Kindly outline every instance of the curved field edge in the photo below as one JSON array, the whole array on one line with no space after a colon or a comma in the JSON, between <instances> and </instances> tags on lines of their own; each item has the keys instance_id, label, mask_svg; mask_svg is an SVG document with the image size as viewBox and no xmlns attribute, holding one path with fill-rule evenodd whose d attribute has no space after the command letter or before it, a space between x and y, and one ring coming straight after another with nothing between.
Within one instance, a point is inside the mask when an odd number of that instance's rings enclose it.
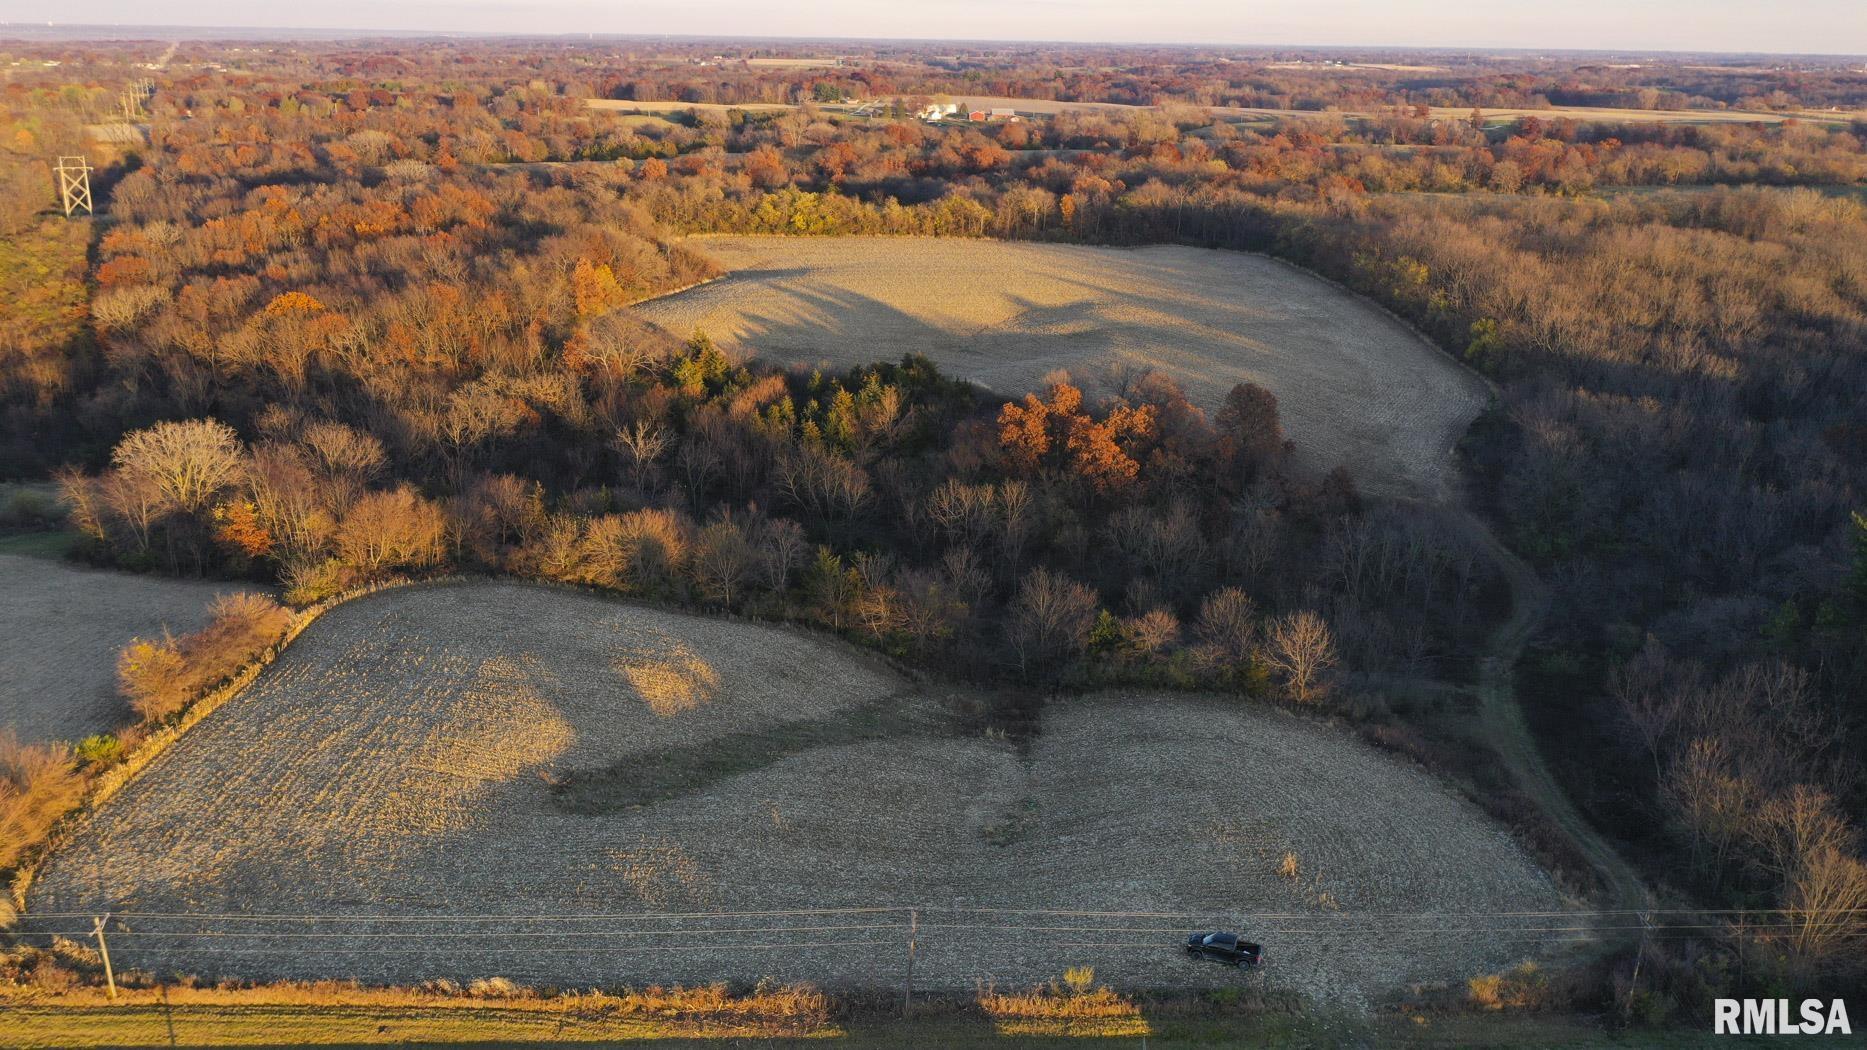
<instances>
[{"instance_id":1,"label":"curved field edge","mask_svg":"<svg viewBox=\"0 0 1867 1050\"><path fill-rule=\"evenodd\" d=\"M1334 277L1287 257L1270 252L1233 248L1210 249L1267 260L1328 285L1376 310L1410 333L1426 348L1444 357L1485 387L1492 407L1500 401L1501 393L1496 381L1475 369L1452 350L1440 344L1411 320L1387 305L1353 288ZM646 296L629 304L634 307L671 297L724 280L732 276L731 270ZM861 237L907 241L922 240L998 240L990 237L934 237L881 234L800 234L793 236L824 238ZM683 238L684 242L704 246L710 240L730 238L741 239L758 236L779 239L793 235L778 234L764 235L693 233ZM1116 249L1165 245L1092 245L1083 246ZM1016 243L1056 243L1052 242L1011 242Z\"/></svg>"},{"instance_id":2,"label":"curved field edge","mask_svg":"<svg viewBox=\"0 0 1867 1050\"><path fill-rule=\"evenodd\" d=\"M170 721L149 732L116 763L89 778L82 801L54 825L44 839L25 848L14 871L9 889L13 906L25 914L28 896L36 877L48 859L83 829L85 822L175 744L193 727L231 700L241 695L292 642L325 613L343 604L388 589L412 585L416 582L400 577L353 589L297 611L290 626L278 641L192 702Z\"/></svg>"},{"instance_id":3,"label":"curved field edge","mask_svg":"<svg viewBox=\"0 0 1867 1050\"><path fill-rule=\"evenodd\" d=\"M1625 861L1603 837L1574 811L1573 803L1555 785L1520 714L1510 679L1523 644L1541 617L1540 580L1493 537L1488 524L1467 507L1449 484L1438 494L1448 507L1458 507L1472 533L1511 583L1513 599L1512 617L1495 635L1478 689L1484 717L1479 721L1483 741L1494 751L1509 777L1542 812L1552 829L1573 845L1576 857L1588 865L1606 888L1608 900L1622 908L1633 908L1648 900L1649 894ZM1495 407L1500 395L1495 382L1475 370L1397 312L1330 277L1274 253L1235 252L1269 261L1325 284L1381 313L1432 353L1447 360L1485 389L1489 405ZM808 239L804 237L697 234L686 239L704 251L709 243L746 244ZM992 242L992 238L939 238L860 235L860 239L908 243L929 241ZM695 288L732 278L734 270L688 287ZM653 298L664 302L689 289L676 289ZM817 240L846 241L857 236L820 236Z\"/></svg>"},{"instance_id":4,"label":"curved field edge","mask_svg":"<svg viewBox=\"0 0 1867 1050\"><path fill-rule=\"evenodd\" d=\"M1518 912L1559 907L1553 886L1504 829L1418 767L1368 747L1333 726L1217 697L1097 697L1057 704L1031 754L938 723L892 727L876 739L838 739L727 775L703 790L606 809L598 822L556 804L549 782L607 756L647 753L642 732L668 717L630 699L636 719L615 719L615 702L586 703L590 670L524 659L535 639L603 640L609 610L644 632L675 616L718 640L752 644L728 623L595 599L563 605L574 592L495 581L468 600L432 601L437 589L402 589L326 623L264 677L272 691L236 712L223 709L194 752L172 751L158 783L98 814L90 840L45 879L46 912L92 905L93 881L129 912L235 912L408 917L457 923L466 915L690 913L948 900L990 908L1085 908L1181 915L1188 925L1251 914L1318 921L1324 949L1297 951L1303 931L1279 937L1283 978L1311 995L1355 1001L1407 974L1459 977L1542 949L1534 932L1503 930L1476 947L1423 928L1388 936L1358 920L1357 911ZM950 919L942 934L929 921L920 971L932 986L968 986L980 976L1010 984L1055 978L1057 966L1089 963L1125 986L1228 984L1235 976L1175 960L1171 942L1068 959ZM893 982L894 952L797 953L780 961L717 957L631 970L625 961L602 971L603 980L781 979L860 987ZM425 947L404 963L341 948L343 973L374 983L498 974L540 984L568 979L551 962ZM258 933L248 976L317 978L339 963L305 958ZM143 969L185 962L189 952L167 950L145 915ZM780 682L750 715L794 722L790 688ZM1186 767L1178 759L1205 740L1236 759ZM766 683L765 665L721 663L721 680ZM743 727L745 713L723 696L709 734ZM1293 845L1302 858L1302 878L1277 876L1279 853ZM500 631L498 646L454 635L462 623ZM394 653L422 653L424 680L409 677ZM864 696L890 697L899 681L865 679ZM1188 836L1210 838L1215 848L1186 861ZM822 662L822 649L815 661L774 650L771 666ZM238 753L238 769L213 760Z\"/></svg>"},{"instance_id":5,"label":"curved field edge","mask_svg":"<svg viewBox=\"0 0 1867 1050\"><path fill-rule=\"evenodd\" d=\"M446 587L485 582L488 577L440 576L419 579L397 576L360 586L294 611L293 621L283 637L194 700L169 721L146 733L112 765L88 777L81 801L55 823L44 838L23 848L20 862L13 868L7 891L13 908L28 915L28 897L36 878L49 858L80 832L91 818L197 725L230 702L242 696L298 638L324 615L341 606L388 590L413 587ZM840 645L849 656L870 661L873 666L904 677L914 677L916 673L878 653L787 623L772 623L767 626L796 631L822 642ZM590 596L598 599L679 613L600 589L547 581L525 581L528 586Z\"/></svg>"},{"instance_id":6,"label":"curved field edge","mask_svg":"<svg viewBox=\"0 0 1867 1050\"><path fill-rule=\"evenodd\" d=\"M1435 499L1456 510L1511 584L1513 609L1510 619L1495 631L1481 679L1474 687L1481 704L1475 739L1494 752L1506 776L1540 812L1539 820L1568 845L1564 849L1545 842L1541 848L1559 855L1553 859L1585 864L1599 881L1603 897L1612 908L1635 909L1649 904L1652 895L1617 850L1575 810L1572 802L1554 781L1521 714L1512 681L1524 640L1534 631L1542 616L1541 581L1492 535L1489 525L1469 507L1454 482L1439 486ZM1501 397L1496 383L1467 365L1454 350L1443 346L1402 315L1330 277L1276 254L1243 251L1230 253L1263 259L1324 284L1385 316L1397 328L1405 330L1425 349L1453 365L1484 390L1488 406L1495 408ZM935 241L1000 243L991 238L938 238L873 235L822 236L700 234L686 239L704 253L711 243L732 246L811 240L846 242L861 239L904 243ZM667 303L681 293L672 291L649 302ZM1469 420L1452 441L1455 449L1469 430ZM732 279L735 270L700 285ZM1014 241L1018 245L1051 243Z\"/></svg>"},{"instance_id":7,"label":"curved field edge","mask_svg":"<svg viewBox=\"0 0 1867 1050\"><path fill-rule=\"evenodd\" d=\"M1042 387L1045 375L1060 368L1095 393L1114 393L1124 377L1155 369L1176 379L1193 401L1212 412L1235 382L1257 382L1278 395L1299 462L1318 475L1346 464L1369 492L1446 501L1456 495L1456 443L1493 397L1492 387L1463 363L1370 299L1276 255L1176 245L1109 246L986 238L697 234L682 241L730 271L719 279L635 304L641 316L683 339L699 329L727 348L804 366L822 362L839 368L913 352L924 353L948 373L1009 397Z\"/></svg>"}]
</instances>

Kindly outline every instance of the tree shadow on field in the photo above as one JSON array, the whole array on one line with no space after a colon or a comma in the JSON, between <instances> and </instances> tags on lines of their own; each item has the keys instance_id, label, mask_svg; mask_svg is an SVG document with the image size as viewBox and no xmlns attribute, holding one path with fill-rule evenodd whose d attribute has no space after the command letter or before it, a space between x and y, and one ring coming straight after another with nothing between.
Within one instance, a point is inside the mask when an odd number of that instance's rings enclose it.
<instances>
[{"instance_id":1,"label":"tree shadow on field","mask_svg":"<svg viewBox=\"0 0 1867 1050\"><path fill-rule=\"evenodd\" d=\"M1352 807L1371 790L1406 798L1422 777L1342 739L1350 765L1306 761L1326 742L1291 715L1243 719L1222 699L1138 705L1123 697L1058 714L1028 756L900 679L859 677L820 648L790 648L772 627L722 635L715 620L620 611L631 606L508 582L388 591L336 608L312 626L243 698L204 720L55 857L36 888L28 936L78 928L52 915L128 908L139 928L111 944L127 967L216 978L350 978L394 984L504 976L523 983L584 987L626 982L809 981L828 987L896 987L909 906L1104 910L1176 900L1191 928L1227 928L1251 899L1287 912L1285 883L1265 864L1238 863L1262 833L1238 826L1243 812L1318 846L1315 871L1380 853L1381 893L1414 893L1394 878L1420 879L1421 909L1470 889L1438 872L1515 855L1504 836L1411 835L1364 851ZM1174 929L1109 929L1148 937L1145 956L1123 943L1063 945L988 922L920 917L923 988L968 989L978 977L1021 989L1085 965L1119 989L1165 979L1186 987L1232 988L1233 973L1183 960ZM614 675L616 653L672 641L715 655L731 693L667 719ZM1441 973L1439 956L1395 948L1351 925L1305 933L1305 960L1274 969L1310 986L1357 987L1390 961ZM1268 785L1239 786L1227 766L1157 774L1192 738L1244 755L1248 765L1296 771ZM1500 890L1495 908L1546 908L1539 884ZM806 695L845 695L844 706L800 705ZM1381 769L1401 780L1364 780Z\"/></svg>"},{"instance_id":2,"label":"tree shadow on field","mask_svg":"<svg viewBox=\"0 0 1867 1050\"><path fill-rule=\"evenodd\" d=\"M591 816L638 808L708 789L732 777L763 769L805 752L901 737L949 734L959 728L958 721L905 703L910 694L898 691L824 717L780 723L755 730L738 731L685 745L632 754L610 764L555 773L549 785L554 804L572 814Z\"/></svg>"},{"instance_id":3,"label":"tree shadow on field","mask_svg":"<svg viewBox=\"0 0 1867 1050\"><path fill-rule=\"evenodd\" d=\"M714 283L724 285L741 281L755 283L808 277L813 272L809 267L757 267L733 270Z\"/></svg>"},{"instance_id":4,"label":"tree shadow on field","mask_svg":"<svg viewBox=\"0 0 1867 1050\"><path fill-rule=\"evenodd\" d=\"M1172 378L1195 404L1212 413L1235 383L1258 383L1278 396L1301 470L1317 476L1346 462L1368 491L1417 496L1440 492L1454 442L1485 399L1481 382L1360 297L1280 262L1237 253L1214 253L1212 260L1125 254L1120 265L1105 271L1029 258L1029 275L1048 289L1047 299L1077 297L1061 305L1042 303L969 277L943 282L932 273L913 299L890 294L880 298L842 288L810 267L747 269L726 278L747 283L734 298L748 308L712 307L718 331L708 333L743 353L790 366L847 368L921 352L950 375L1011 397L1040 389L1046 374L1063 369L1094 398L1122 390L1121 376L1152 369ZM966 295L977 295L994 319L982 324L966 324Z\"/></svg>"},{"instance_id":5,"label":"tree shadow on field","mask_svg":"<svg viewBox=\"0 0 1867 1050\"><path fill-rule=\"evenodd\" d=\"M838 371L880 362L893 362L909 354L924 354L946 374L1007 398L1042 390L1044 376L1061 369L1099 395L1118 389L1117 370L1122 364L1118 329L1095 315L1095 304L1042 305L1019 296L1008 296L1013 312L1008 322L961 330L942 326L874 297L814 281L771 285L765 292L775 301L762 309L737 311L736 334L701 330L725 349L793 369L823 368ZM739 270L725 280L805 277L810 270ZM672 331L680 339L695 333ZM931 285L928 295L943 294Z\"/></svg>"}]
</instances>

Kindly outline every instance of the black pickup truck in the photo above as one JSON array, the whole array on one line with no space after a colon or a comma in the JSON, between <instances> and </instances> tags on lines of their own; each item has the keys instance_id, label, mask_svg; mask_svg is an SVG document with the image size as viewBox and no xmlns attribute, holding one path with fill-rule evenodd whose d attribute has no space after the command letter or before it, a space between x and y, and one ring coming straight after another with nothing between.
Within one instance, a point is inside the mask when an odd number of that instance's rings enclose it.
<instances>
[{"instance_id":1,"label":"black pickup truck","mask_svg":"<svg viewBox=\"0 0 1867 1050\"><path fill-rule=\"evenodd\" d=\"M1188 935L1185 946L1188 955L1196 958L1213 960L1244 969L1255 968L1263 963L1263 950L1261 945L1241 939L1237 934L1213 931L1209 932L1196 932Z\"/></svg>"}]
</instances>

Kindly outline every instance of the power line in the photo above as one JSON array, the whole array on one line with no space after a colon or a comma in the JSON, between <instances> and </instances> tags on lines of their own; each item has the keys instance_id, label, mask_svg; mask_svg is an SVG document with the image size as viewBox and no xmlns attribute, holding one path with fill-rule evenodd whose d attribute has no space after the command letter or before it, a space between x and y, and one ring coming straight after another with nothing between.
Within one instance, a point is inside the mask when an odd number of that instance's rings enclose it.
<instances>
[{"instance_id":1,"label":"power line","mask_svg":"<svg viewBox=\"0 0 1867 1050\"><path fill-rule=\"evenodd\" d=\"M484 953L502 955L551 955L568 953L614 955L636 955L654 952L787 950L815 948L899 947L899 942L888 940L857 940L853 941L823 941L652 946L642 945L623 947L486 947ZM434 954L447 949L412 945L398 948L351 949L328 947L263 949L204 946L190 951L217 956L334 956L415 955ZM1081 940L1047 942L1049 947L1068 948L1122 949L1160 953L1177 947L1168 941L1099 941ZM920 951L938 953L941 949L954 947L933 942L919 944ZM1547 939L1553 941L1587 940L1587 935L1570 934ZM1656 934L1655 940L1685 940L1687 936L1670 937Z\"/></svg>"},{"instance_id":2,"label":"power line","mask_svg":"<svg viewBox=\"0 0 1867 1050\"><path fill-rule=\"evenodd\" d=\"M800 932L860 932L909 929L909 923L864 923L860 925L811 925L807 927L713 927L684 930L474 930L465 933L446 930L402 930L393 933L374 930L321 930L277 932L266 930L186 930L117 929L111 936L157 940L210 940L216 938L279 940L425 940L429 942L522 938L653 938L699 934L796 934ZM1398 927L1368 924L1357 927L1328 927L1324 929L1285 929L1281 927L1249 927L1258 936L1310 936L1317 939L1338 936L1445 936L1471 934L1596 934L1626 930L1729 930L1729 923L1656 923L1649 925L1545 925L1541 927ZM1042 934L1082 934L1089 931L1116 934L1170 934L1176 938L1187 931L1178 927L1033 927L987 923L919 923L919 930L988 930ZM1747 930L1802 930L1855 925L1849 918L1785 923L1748 923ZM29 936L91 936L91 930L20 930Z\"/></svg>"},{"instance_id":3,"label":"power line","mask_svg":"<svg viewBox=\"0 0 1867 1050\"><path fill-rule=\"evenodd\" d=\"M448 940L480 938L659 937L683 935L727 933L740 934L896 930L907 929L907 923L866 925L833 925L710 929L697 931L649 930L442 932L404 932L390 933L341 931L319 932L214 931L114 930L110 935L115 938L134 937L166 939L236 938L245 940L260 939L405 939ZM61 931L31 931L34 935L49 936L89 935L89 931Z\"/></svg>"},{"instance_id":4,"label":"power line","mask_svg":"<svg viewBox=\"0 0 1867 1050\"><path fill-rule=\"evenodd\" d=\"M114 912L121 918L249 921L448 922L510 921L519 922L564 922L705 919L767 916L907 913L911 911L978 914L1038 915L1064 917L1234 919L1246 920L1393 919L1415 918L1435 920L1470 918L1579 918L1630 915L1774 915L1867 913L1867 908L1758 908L1592 909L1532 911L1449 911L1403 912L1344 911L1334 912L1207 912L1107 911L913 905L893 905L836 908L644 913L569 913L549 914L467 913L430 915L343 913ZM94 914L88 911L23 912L19 918L84 918Z\"/></svg>"},{"instance_id":5,"label":"power line","mask_svg":"<svg viewBox=\"0 0 1867 1050\"><path fill-rule=\"evenodd\" d=\"M583 946L556 948L532 947L487 947L484 951L501 954L552 954L573 953L632 954L650 952L708 951L717 950L760 950L880 946L894 946L899 942L884 940L768 943L742 943L654 946L643 945L614 948ZM206 946L191 950L219 955L275 956L286 952L295 957L303 955L338 955L342 956L428 954L438 949L420 947L355 949L331 948L284 948L273 950Z\"/></svg>"},{"instance_id":6,"label":"power line","mask_svg":"<svg viewBox=\"0 0 1867 1050\"><path fill-rule=\"evenodd\" d=\"M1331 914L1385 918L1510 917L1564 917L1653 914L1789 914L1811 912L1867 912L1867 908L1827 909L1761 908L1731 909L1702 908L1678 908L1674 909L1586 909L1530 911L1450 911L1404 912L1343 911L1334 913L1302 912L1271 913L1265 912L1238 912L1233 914L1264 919L1289 918L1314 918ZM1059 916L1165 918L1209 917L1226 913L1216 911L1196 912L1134 912L955 906L922 906L922 910L980 913L1055 915Z\"/></svg>"},{"instance_id":7,"label":"power line","mask_svg":"<svg viewBox=\"0 0 1867 1050\"><path fill-rule=\"evenodd\" d=\"M115 912L121 918L150 918L274 921L462 922L499 920L549 922L617 920L660 920L797 915L869 914L899 912L906 914L914 905L830 908L692 912L637 913L568 913L533 915L497 913L462 913L427 916L398 914L319 913ZM82 918L93 914L87 911L21 913L21 918Z\"/></svg>"},{"instance_id":8,"label":"power line","mask_svg":"<svg viewBox=\"0 0 1867 1050\"><path fill-rule=\"evenodd\" d=\"M1691 923L1687 922L1622 924L1618 923L1556 924L1467 924L1456 922L1415 925L1397 924L1362 918L1330 923L1313 930L1291 929L1285 922L1300 921L1306 925L1329 919L1326 915L1292 917L1286 921L1250 924L1257 928L1294 932L1332 933L1377 930L1400 932L1533 932L1567 929L1606 930L1639 929L1651 925L1657 928L1693 929L1716 929L1731 926L1728 922ZM922 923L930 928L1071 932L1090 931L1113 931L1139 933L1185 933L1185 927L1029 924L967 923ZM1810 918L1745 924L1750 927L1775 925L1799 928L1812 925L1847 925L1860 920Z\"/></svg>"}]
</instances>

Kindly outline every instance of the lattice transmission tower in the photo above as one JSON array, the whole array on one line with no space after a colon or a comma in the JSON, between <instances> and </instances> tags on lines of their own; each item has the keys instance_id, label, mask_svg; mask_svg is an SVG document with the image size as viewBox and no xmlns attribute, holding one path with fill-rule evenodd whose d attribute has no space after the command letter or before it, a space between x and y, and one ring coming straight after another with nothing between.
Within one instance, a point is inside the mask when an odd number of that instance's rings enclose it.
<instances>
[{"instance_id":1,"label":"lattice transmission tower","mask_svg":"<svg viewBox=\"0 0 1867 1050\"><path fill-rule=\"evenodd\" d=\"M85 214L94 214L89 176L92 168L84 156L60 156L55 169L58 179L64 213L68 217L81 208Z\"/></svg>"},{"instance_id":2,"label":"lattice transmission tower","mask_svg":"<svg viewBox=\"0 0 1867 1050\"><path fill-rule=\"evenodd\" d=\"M153 78L143 77L132 82L130 86L118 95L125 122L132 122L148 115L144 103L154 95L155 87Z\"/></svg>"}]
</instances>

